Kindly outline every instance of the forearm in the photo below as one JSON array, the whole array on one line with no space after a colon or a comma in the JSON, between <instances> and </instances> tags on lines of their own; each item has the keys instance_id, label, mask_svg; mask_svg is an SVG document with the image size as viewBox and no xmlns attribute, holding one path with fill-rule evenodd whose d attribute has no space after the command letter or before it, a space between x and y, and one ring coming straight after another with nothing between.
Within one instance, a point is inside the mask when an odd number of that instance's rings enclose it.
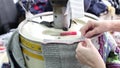
<instances>
[{"instance_id":1,"label":"forearm","mask_svg":"<svg viewBox=\"0 0 120 68\"><path fill-rule=\"evenodd\" d=\"M120 32L120 20L113 20L109 21L110 23L110 31L116 31Z\"/></svg>"},{"instance_id":2,"label":"forearm","mask_svg":"<svg viewBox=\"0 0 120 68\"><path fill-rule=\"evenodd\" d=\"M96 61L92 67L93 68L106 68L106 66L101 56L97 58L99 60L96 60Z\"/></svg>"},{"instance_id":3,"label":"forearm","mask_svg":"<svg viewBox=\"0 0 120 68\"><path fill-rule=\"evenodd\" d=\"M97 63L94 67L91 68L106 68L106 67L105 63L100 61L101 62ZM97 61L96 60L96 62L97 62Z\"/></svg>"}]
</instances>

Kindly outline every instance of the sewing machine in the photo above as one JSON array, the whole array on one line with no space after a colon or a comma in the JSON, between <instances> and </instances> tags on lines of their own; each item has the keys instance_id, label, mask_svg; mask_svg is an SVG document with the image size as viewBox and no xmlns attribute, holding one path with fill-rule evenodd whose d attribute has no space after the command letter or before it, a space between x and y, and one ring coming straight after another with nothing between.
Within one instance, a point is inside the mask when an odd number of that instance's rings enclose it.
<instances>
[{"instance_id":1,"label":"sewing machine","mask_svg":"<svg viewBox=\"0 0 120 68\"><path fill-rule=\"evenodd\" d=\"M79 30L85 22L83 20L87 21L88 17L84 18L84 20L80 19L82 20L77 20L77 24L73 23L71 24L71 19L81 17L79 16L83 16L77 13L80 13L84 10L74 10L73 13L71 9L70 8L74 9L74 7L69 6L69 3L75 3L75 7L76 8L81 8L76 6L79 6L80 3L82 8L83 8L82 6L83 0L50 0L51 3L53 7L53 13L48 12L40 13L38 16L38 14L31 17L29 16L27 16L27 18L19 24L18 28L20 39L20 44L26 44L24 45L19 45L25 50L21 52L23 53L26 65L29 68L65 68L81 68L82 66L77 63L75 56L75 51L74 53L77 43L84 40L85 39L81 37L81 34ZM50 21L48 20L53 21L54 21L54 25L52 25L56 28L51 28L47 27L40 23L43 21ZM78 14L73 14L74 11L76 11L77 12L74 12ZM61 30L63 29L67 31L65 31ZM69 1L73 1L74 2L69 2ZM53 16L54 16L54 20L53 20ZM71 25L71 29L70 26L70 24ZM86 66L85 68L87 68ZM77 4L76 3L77 1ZM71 11L68 11L69 10ZM69 45L71 46L68 46Z\"/></svg>"}]
</instances>

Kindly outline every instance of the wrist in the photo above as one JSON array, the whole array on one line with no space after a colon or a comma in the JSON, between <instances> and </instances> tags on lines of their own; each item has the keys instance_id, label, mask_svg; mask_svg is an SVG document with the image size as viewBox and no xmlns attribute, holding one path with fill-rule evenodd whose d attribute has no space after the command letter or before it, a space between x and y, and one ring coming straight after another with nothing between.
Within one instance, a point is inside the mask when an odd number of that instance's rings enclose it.
<instances>
[{"instance_id":1,"label":"wrist","mask_svg":"<svg viewBox=\"0 0 120 68\"><path fill-rule=\"evenodd\" d=\"M95 66L91 68L106 68L105 63L101 62L102 63L95 64Z\"/></svg>"},{"instance_id":2,"label":"wrist","mask_svg":"<svg viewBox=\"0 0 120 68\"><path fill-rule=\"evenodd\" d=\"M120 31L120 21L116 20L112 20L111 22L110 20L109 27L109 31L113 31L111 32L116 31Z\"/></svg>"},{"instance_id":3,"label":"wrist","mask_svg":"<svg viewBox=\"0 0 120 68\"><path fill-rule=\"evenodd\" d=\"M111 20L102 20L101 23L102 21L102 25L103 25L105 29L104 28L104 32L111 31L112 31L113 24L110 23L112 23Z\"/></svg>"},{"instance_id":4,"label":"wrist","mask_svg":"<svg viewBox=\"0 0 120 68\"><path fill-rule=\"evenodd\" d=\"M115 25L111 24L112 23L109 19L109 21L107 21L107 26L106 24L107 30L108 31L113 31L114 30L113 26Z\"/></svg>"},{"instance_id":5,"label":"wrist","mask_svg":"<svg viewBox=\"0 0 120 68\"><path fill-rule=\"evenodd\" d=\"M96 60L96 61L92 67L93 68L106 68L105 62L104 62L102 58L98 58L98 60Z\"/></svg>"}]
</instances>

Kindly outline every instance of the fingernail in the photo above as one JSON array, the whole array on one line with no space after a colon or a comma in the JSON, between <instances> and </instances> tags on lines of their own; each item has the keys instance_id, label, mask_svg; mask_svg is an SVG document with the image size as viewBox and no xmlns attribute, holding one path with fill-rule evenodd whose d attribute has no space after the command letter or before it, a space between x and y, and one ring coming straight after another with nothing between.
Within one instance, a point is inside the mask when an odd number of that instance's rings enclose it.
<instances>
[{"instance_id":1,"label":"fingernail","mask_svg":"<svg viewBox=\"0 0 120 68\"><path fill-rule=\"evenodd\" d=\"M85 48L87 46L85 42L86 41L82 41L81 43Z\"/></svg>"}]
</instances>

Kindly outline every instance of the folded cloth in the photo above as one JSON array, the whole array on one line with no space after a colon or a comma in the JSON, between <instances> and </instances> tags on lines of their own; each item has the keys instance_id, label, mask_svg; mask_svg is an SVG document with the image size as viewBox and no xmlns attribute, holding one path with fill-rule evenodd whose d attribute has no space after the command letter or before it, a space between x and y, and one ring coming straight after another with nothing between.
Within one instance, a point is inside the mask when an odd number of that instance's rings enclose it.
<instances>
[{"instance_id":1,"label":"folded cloth","mask_svg":"<svg viewBox=\"0 0 120 68\"><path fill-rule=\"evenodd\" d=\"M88 10L88 12L92 13L98 16L102 13L106 11L107 10L107 6L103 3L102 2L98 2L94 4L93 3L93 7L92 5Z\"/></svg>"},{"instance_id":2,"label":"folded cloth","mask_svg":"<svg viewBox=\"0 0 120 68\"><path fill-rule=\"evenodd\" d=\"M11 68L27 68L25 66L25 62L23 56L20 45L19 44L19 34L17 30L17 28L13 33L9 40L9 41L6 45L7 51L6 49L8 57L10 62Z\"/></svg>"}]
</instances>

